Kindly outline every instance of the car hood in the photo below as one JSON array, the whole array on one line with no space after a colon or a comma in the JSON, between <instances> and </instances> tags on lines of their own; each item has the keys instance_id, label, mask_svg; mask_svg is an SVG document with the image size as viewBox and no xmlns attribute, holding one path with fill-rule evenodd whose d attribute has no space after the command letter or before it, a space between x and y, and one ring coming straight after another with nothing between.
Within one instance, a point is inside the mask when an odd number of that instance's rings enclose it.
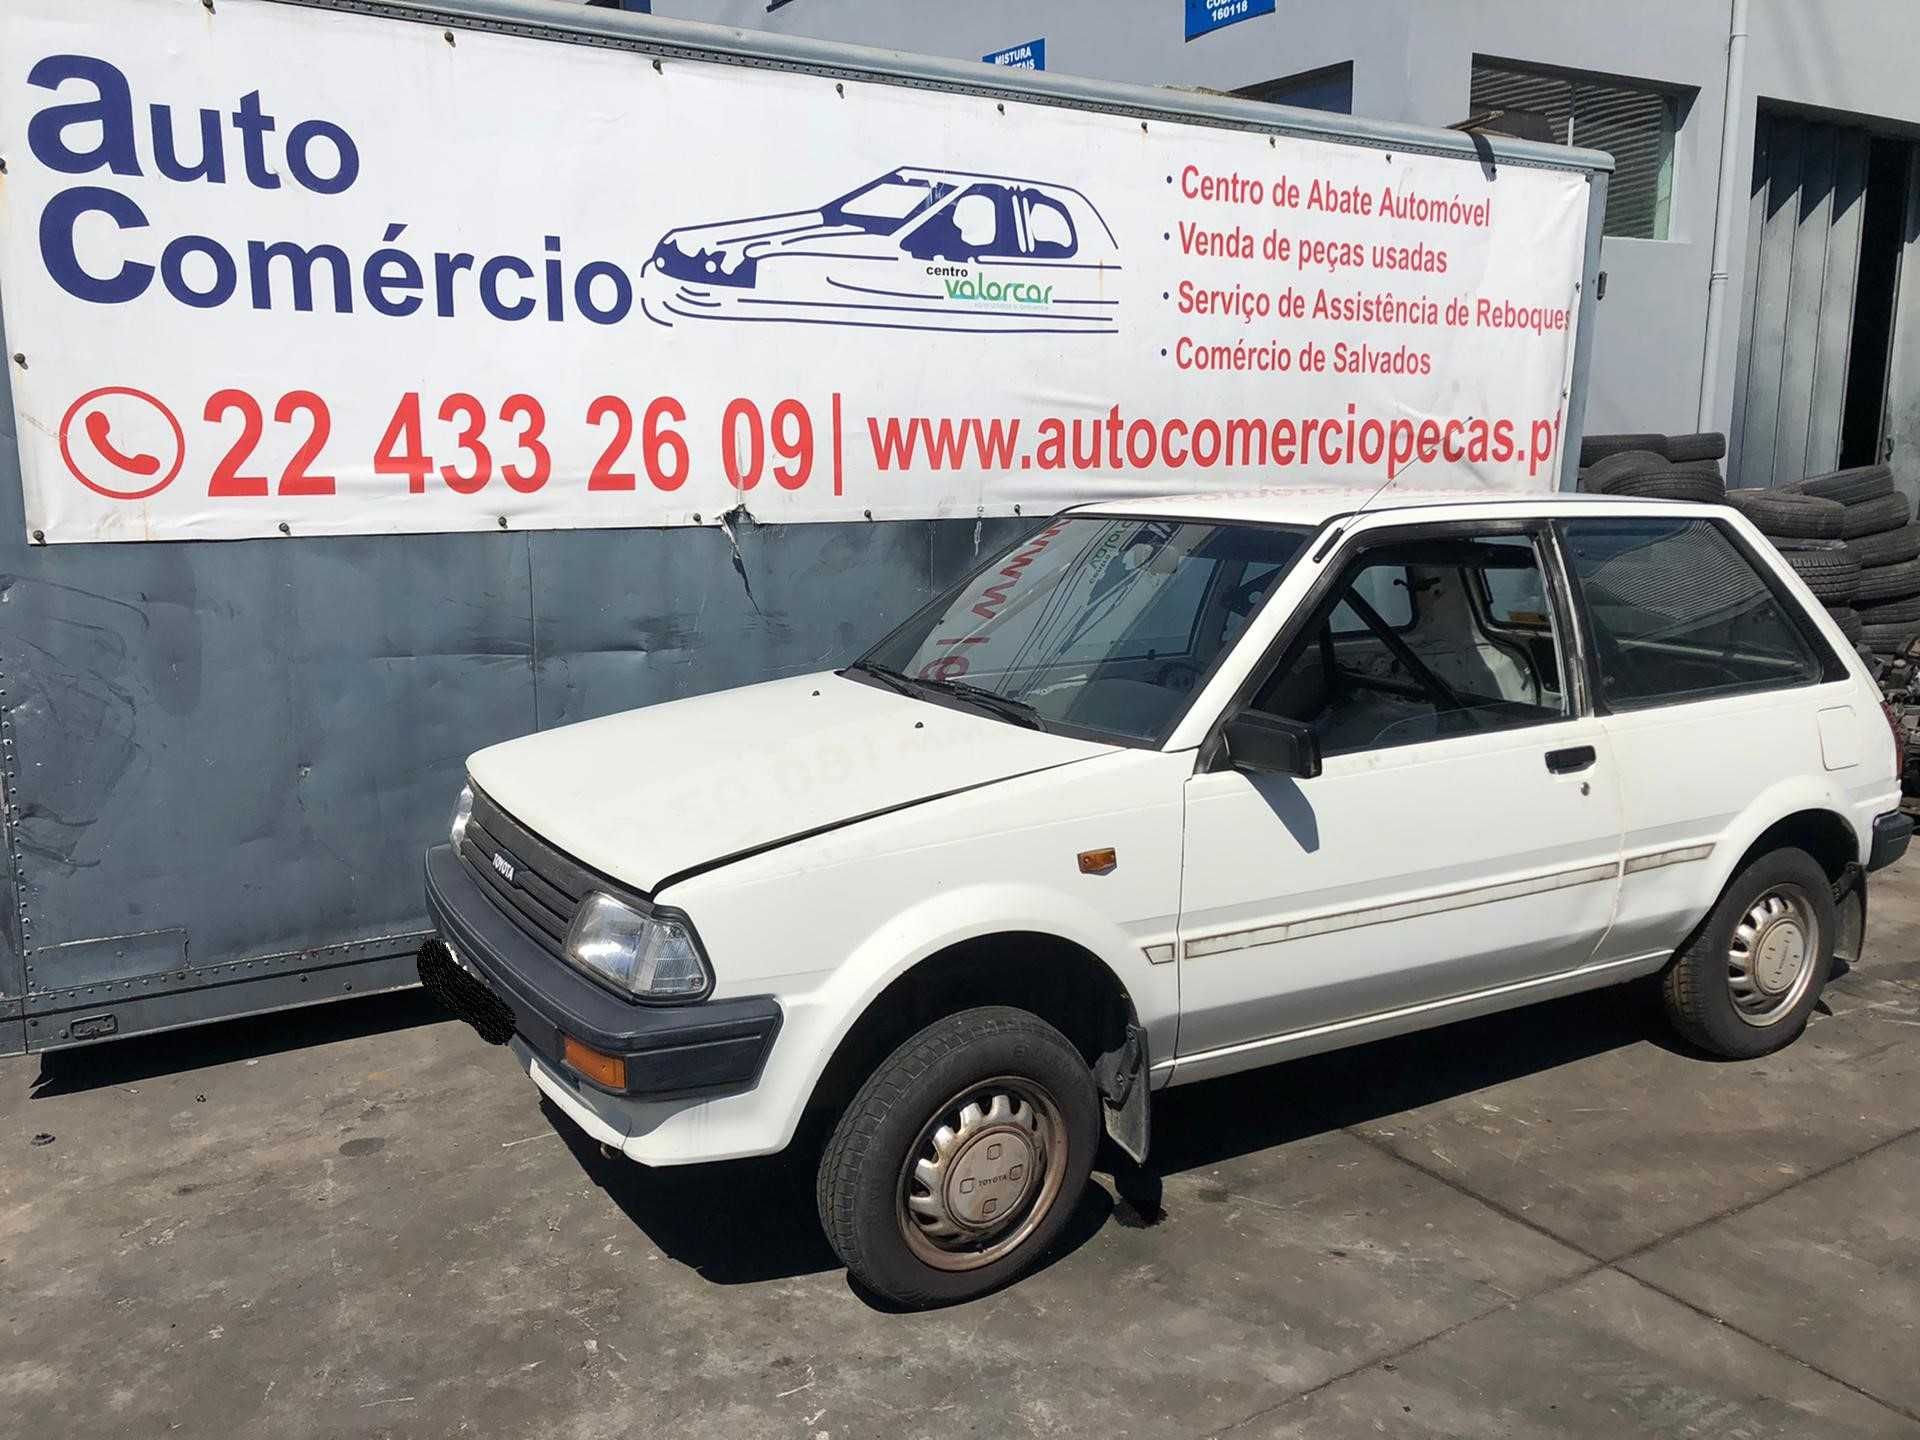
<instances>
[{"instance_id":1,"label":"car hood","mask_svg":"<svg viewBox=\"0 0 1920 1440\"><path fill-rule=\"evenodd\" d=\"M827 672L660 704L517 739L477 752L468 763L472 781L527 829L589 866L648 893L686 872L917 802L1108 753L1114 746L1038 731Z\"/></svg>"},{"instance_id":2,"label":"car hood","mask_svg":"<svg viewBox=\"0 0 1920 1440\"><path fill-rule=\"evenodd\" d=\"M827 221L821 211L806 211L677 228L664 234L659 247L675 249L691 259L720 258L723 269L730 272L746 259L760 260L775 255L815 254L897 256L899 247L889 235L873 233L856 226Z\"/></svg>"}]
</instances>

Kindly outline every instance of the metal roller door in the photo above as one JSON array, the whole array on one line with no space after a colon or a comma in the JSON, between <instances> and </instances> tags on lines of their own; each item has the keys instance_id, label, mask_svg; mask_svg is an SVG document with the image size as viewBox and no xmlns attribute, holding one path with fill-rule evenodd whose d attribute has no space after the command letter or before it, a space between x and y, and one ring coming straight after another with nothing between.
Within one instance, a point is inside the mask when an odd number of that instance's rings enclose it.
<instances>
[{"instance_id":1,"label":"metal roller door","mask_svg":"<svg viewBox=\"0 0 1920 1440\"><path fill-rule=\"evenodd\" d=\"M1860 261L1871 136L1862 128L1815 122L1763 110L1758 114L1742 325L1728 472L1741 486L1771 486L1839 466Z\"/></svg>"}]
</instances>

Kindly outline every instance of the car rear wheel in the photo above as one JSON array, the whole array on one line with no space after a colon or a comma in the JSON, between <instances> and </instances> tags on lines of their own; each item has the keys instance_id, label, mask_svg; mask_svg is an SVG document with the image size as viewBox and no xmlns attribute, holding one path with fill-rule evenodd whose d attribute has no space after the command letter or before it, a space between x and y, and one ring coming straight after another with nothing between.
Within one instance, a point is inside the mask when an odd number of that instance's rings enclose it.
<instances>
[{"instance_id":1,"label":"car rear wheel","mask_svg":"<svg viewBox=\"0 0 1920 1440\"><path fill-rule=\"evenodd\" d=\"M1088 1066L1070 1041L1035 1015L1009 1007L980 1007L937 1020L904 1043L874 1073L842 1115L822 1156L816 1188L820 1217L830 1243L858 1282L887 1299L913 1307L951 1303L988 1293L1025 1271L1057 1238L1085 1189L1099 1135L1099 1100Z\"/></svg>"},{"instance_id":2,"label":"car rear wheel","mask_svg":"<svg viewBox=\"0 0 1920 1440\"><path fill-rule=\"evenodd\" d=\"M1726 1058L1752 1058L1775 1051L1798 1037L1815 1005L1830 971L1835 931L1835 907L1826 871L1804 850L1785 848L1760 856L1735 875L1708 916L1671 961L1662 981L1668 1016L1682 1036L1707 1052Z\"/></svg>"}]
</instances>

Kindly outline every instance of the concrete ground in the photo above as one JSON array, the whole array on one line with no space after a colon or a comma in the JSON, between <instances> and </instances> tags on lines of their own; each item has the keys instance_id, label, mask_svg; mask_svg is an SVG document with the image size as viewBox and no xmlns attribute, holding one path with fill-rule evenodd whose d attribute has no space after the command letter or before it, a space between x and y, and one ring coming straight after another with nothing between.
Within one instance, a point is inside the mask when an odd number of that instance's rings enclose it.
<instances>
[{"instance_id":1,"label":"concrete ground","mask_svg":"<svg viewBox=\"0 0 1920 1440\"><path fill-rule=\"evenodd\" d=\"M826 1440L863 1436L1865 1436L1920 1435L1920 861L1874 888L1873 942L1795 1047L1758 1064L1713 1064L1672 1047L1644 990L1607 992L1184 1090L1156 1100L1154 1173L1102 1182L1047 1268L989 1300L935 1314L884 1314L852 1292L812 1222L808 1176L784 1161L655 1174L608 1160L541 1103L509 1058L409 995L0 1066L0 1430L19 1436L781 1436Z\"/></svg>"}]
</instances>

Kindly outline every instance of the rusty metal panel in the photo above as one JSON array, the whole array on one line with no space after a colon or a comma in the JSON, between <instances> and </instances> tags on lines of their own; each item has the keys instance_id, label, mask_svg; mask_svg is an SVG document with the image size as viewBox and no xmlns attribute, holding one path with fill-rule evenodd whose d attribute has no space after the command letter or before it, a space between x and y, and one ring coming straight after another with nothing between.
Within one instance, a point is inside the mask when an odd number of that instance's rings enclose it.
<instances>
[{"instance_id":1,"label":"rusty metal panel","mask_svg":"<svg viewBox=\"0 0 1920 1440\"><path fill-rule=\"evenodd\" d=\"M526 536L162 544L59 552L8 540L0 548L0 657L18 766L14 797L26 952L80 940L180 926L194 963L396 931L421 913L416 856L437 833L470 749L533 728Z\"/></svg>"}]
</instances>

